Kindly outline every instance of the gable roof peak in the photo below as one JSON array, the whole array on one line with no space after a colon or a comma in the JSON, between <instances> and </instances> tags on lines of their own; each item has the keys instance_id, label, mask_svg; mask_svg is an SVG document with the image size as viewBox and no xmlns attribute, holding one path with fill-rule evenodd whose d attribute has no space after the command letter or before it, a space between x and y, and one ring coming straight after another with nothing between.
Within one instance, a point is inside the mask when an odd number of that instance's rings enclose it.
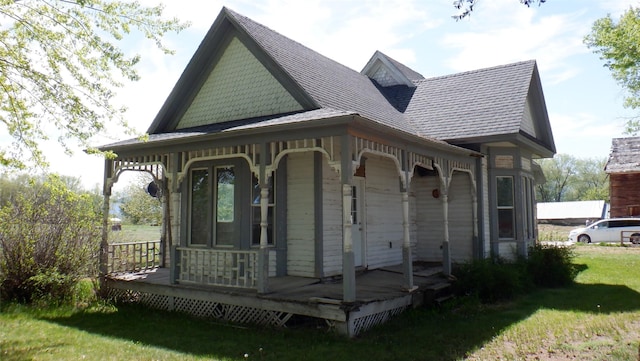
<instances>
[{"instance_id":1,"label":"gable roof peak","mask_svg":"<svg viewBox=\"0 0 640 361\"><path fill-rule=\"evenodd\" d=\"M413 88L415 86L414 82L425 78L419 73L386 55L378 50L376 51L362 70L361 73L374 80L383 87L403 85Z\"/></svg>"}]
</instances>

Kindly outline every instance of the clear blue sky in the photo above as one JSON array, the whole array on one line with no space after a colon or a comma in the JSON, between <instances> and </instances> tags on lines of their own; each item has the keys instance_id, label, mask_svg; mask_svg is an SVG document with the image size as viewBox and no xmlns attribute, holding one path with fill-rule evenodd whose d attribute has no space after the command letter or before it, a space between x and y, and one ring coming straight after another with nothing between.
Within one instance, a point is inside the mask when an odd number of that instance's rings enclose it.
<instances>
[{"instance_id":1,"label":"clear blue sky","mask_svg":"<svg viewBox=\"0 0 640 361\"><path fill-rule=\"evenodd\" d=\"M428 77L493 66L530 59L537 60L557 151L583 158L607 158L612 138L623 136L625 118L633 114L622 107L624 93L611 77L603 62L584 45L582 40L595 20L610 13L616 18L631 5L638 6L638 1L600 0L549 0L541 6L525 7L516 0L481 0L470 18L457 22L450 17L456 12L450 0L390 0L380 1L358 0L303 1L295 0L231 0L227 1L196 0L192 1L172 1L167 4L165 13L193 23L189 29L168 38L169 47L177 51L175 56L163 56L151 44L135 36L124 46L143 56L139 68L142 80L121 89L118 100L129 108L128 120L142 132L146 130L221 8L226 6L358 71L377 49ZM101 183L103 164L102 159L77 153L74 160L85 165L79 168L64 155L51 150L48 154L54 171L80 177L88 187ZM123 138L113 129L110 138L95 139L97 144L108 143ZM142 4L155 5L159 1L143 0ZM474 94L461 94L461 102Z\"/></svg>"}]
</instances>

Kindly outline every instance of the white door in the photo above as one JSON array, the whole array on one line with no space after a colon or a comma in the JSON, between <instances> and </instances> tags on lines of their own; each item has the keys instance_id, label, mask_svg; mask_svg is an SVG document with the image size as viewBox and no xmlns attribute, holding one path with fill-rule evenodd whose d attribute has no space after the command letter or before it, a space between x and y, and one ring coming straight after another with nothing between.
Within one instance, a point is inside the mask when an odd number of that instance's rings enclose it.
<instances>
[{"instance_id":1,"label":"white door","mask_svg":"<svg viewBox=\"0 0 640 361\"><path fill-rule=\"evenodd\" d=\"M365 222L366 218L364 210L364 178L354 176L352 190L352 205L351 209L352 231L352 237L354 257L355 267L366 266Z\"/></svg>"}]
</instances>

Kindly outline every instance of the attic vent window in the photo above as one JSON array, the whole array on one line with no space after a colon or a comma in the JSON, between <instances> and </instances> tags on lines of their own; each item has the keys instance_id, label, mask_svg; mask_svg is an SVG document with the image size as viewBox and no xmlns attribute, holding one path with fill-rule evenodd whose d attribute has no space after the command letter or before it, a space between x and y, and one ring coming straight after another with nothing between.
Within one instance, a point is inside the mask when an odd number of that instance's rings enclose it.
<instances>
[{"instance_id":1,"label":"attic vent window","mask_svg":"<svg viewBox=\"0 0 640 361\"><path fill-rule=\"evenodd\" d=\"M398 84L398 81L389 73L385 67L381 66L375 71L375 72L371 78L373 79L379 84L384 87L396 85Z\"/></svg>"}]
</instances>

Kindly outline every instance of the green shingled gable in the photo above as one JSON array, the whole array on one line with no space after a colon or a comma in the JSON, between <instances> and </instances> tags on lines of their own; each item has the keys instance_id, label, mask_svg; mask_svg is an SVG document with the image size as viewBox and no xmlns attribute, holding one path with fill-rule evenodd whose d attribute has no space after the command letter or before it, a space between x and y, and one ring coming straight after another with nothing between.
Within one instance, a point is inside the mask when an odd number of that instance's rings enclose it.
<instances>
[{"instance_id":1,"label":"green shingled gable","mask_svg":"<svg viewBox=\"0 0 640 361\"><path fill-rule=\"evenodd\" d=\"M219 61L210 73L207 79L181 119L176 129L181 129L235 120L299 111L304 109L282 85L242 43L238 38L234 37L225 50Z\"/></svg>"}]
</instances>

